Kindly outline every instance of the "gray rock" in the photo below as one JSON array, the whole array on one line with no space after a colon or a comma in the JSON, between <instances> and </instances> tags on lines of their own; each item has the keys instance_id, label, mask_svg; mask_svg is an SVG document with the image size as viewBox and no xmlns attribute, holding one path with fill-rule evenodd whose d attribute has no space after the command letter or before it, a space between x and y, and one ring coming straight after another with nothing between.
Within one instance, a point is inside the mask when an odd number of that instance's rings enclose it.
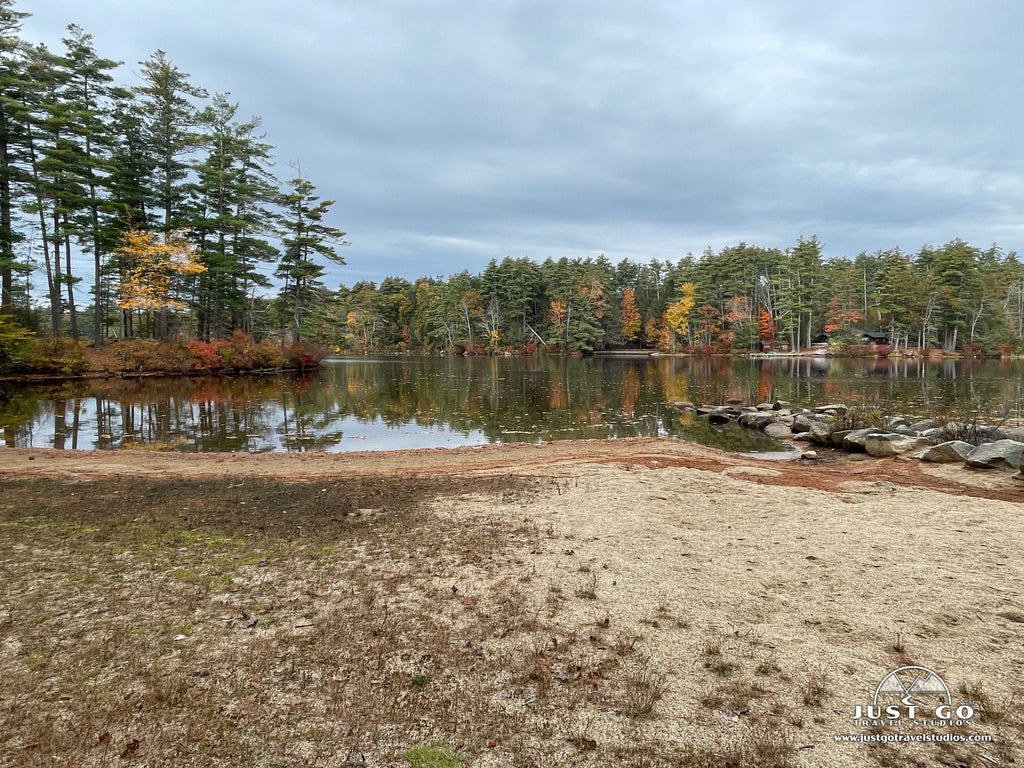
<instances>
[{"instance_id":1,"label":"gray rock","mask_svg":"<svg viewBox=\"0 0 1024 768\"><path fill-rule=\"evenodd\" d=\"M955 440L941 443L930 447L922 454L920 458L925 461L940 463L954 463L963 462L975 447L963 441Z\"/></svg>"},{"instance_id":2,"label":"gray rock","mask_svg":"<svg viewBox=\"0 0 1024 768\"><path fill-rule=\"evenodd\" d=\"M905 418L896 416L886 418L886 428L894 431L896 428L901 427L909 426L909 422Z\"/></svg>"},{"instance_id":3,"label":"gray rock","mask_svg":"<svg viewBox=\"0 0 1024 768\"><path fill-rule=\"evenodd\" d=\"M788 401L777 400L772 404L772 409L776 411L783 410L790 410L792 406Z\"/></svg>"},{"instance_id":4,"label":"gray rock","mask_svg":"<svg viewBox=\"0 0 1024 768\"><path fill-rule=\"evenodd\" d=\"M740 408L741 414L746 413L756 413L758 412L757 408L753 406L745 405Z\"/></svg>"},{"instance_id":5,"label":"gray rock","mask_svg":"<svg viewBox=\"0 0 1024 768\"><path fill-rule=\"evenodd\" d=\"M761 411L769 411L773 409L773 405L767 402L757 403L756 408Z\"/></svg>"},{"instance_id":6,"label":"gray rock","mask_svg":"<svg viewBox=\"0 0 1024 768\"><path fill-rule=\"evenodd\" d=\"M1006 439L1014 439L1009 437L1008 431L996 426L978 426L978 436L987 441L996 441Z\"/></svg>"},{"instance_id":7,"label":"gray rock","mask_svg":"<svg viewBox=\"0 0 1024 768\"><path fill-rule=\"evenodd\" d=\"M724 409L717 409L707 414L708 421L712 424L726 424L732 420L732 416Z\"/></svg>"},{"instance_id":8,"label":"gray rock","mask_svg":"<svg viewBox=\"0 0 1024 768\"><path fill-rule=\"evenodd\" d=\"M769 425L776 422L778 417L774 414L769 412L757 412L753 413L744 413L739 418L740 425L746 427L756 429L763 429Z\"/></svg>"},{"instance_id":9,"label":"gray rock","mask_svg":"<svg viewBox=\"0 0 1024 768\"><path fill-rule=\"evenodd\" d=\"M811 425L817 420L811 418L806 414L799 414L794 417L792 428L794 432L807 432L811 429Z\"/></svg>"},{"instance_id":10,"label":"gray rock","mask_svg":"<svg viewBox=\"0 0 1024 768\"><path fill-rule=\"evenodd\" d=\"M916 437L920 436L918 432L910 427L906 426L899 426L891 429L891 431L897 434L903 435L905 436Z\"/></svg>"},{"instance_id":11,"label":"gray rock","mask_svg":"<svg viewBox=\"0 0 1024 768\"><path fill-rule=\"evenodd\" d=\"M694 410L694 404L689 401L678 400L673 403L673 405L676 409L683 410Z\"/></svg>"},{"instance_id":12,"label":"gray rock","mask_svg":"<svg viewBox=\"0 0 1024 768\"><path fill-rule=\"evenodd\" d=\"M1017 427L1006 430L1006 435L1007 439L1015 440L1020 442L1024 442L1024 426Z\"/></svg>"},{"instance_id":13,"label":"gray rock","mask_svg":"<svg viewBox=\"0 0 1024 768\"><path fill-rule=\"evenodd\" d=\"M819 458L817 452L812 450L808 450L803 452L799 458L803 459L811 460Z\"/></svg>"},{"instance_id":14,"label":"gray rock","mask_svg":"<svg viewBox=\"0 0 1024 768\"><path fill-rule=\"evenodd\" d=\"M831 445L830 437L832 429L830 425L824 422L816 421L811 423L811 426L807 433L811 442L822 445Z\"/></svg>"},{"instance_id":15,"label":"gray rock","mask_svg":"<svg viewBox=\"0 0 1024 768\"><path fill-rule=\"evenodd\" d=\"M843 448L848 451L865 451L865 441L868 436L880 434L886 434L884 431L874 427L850 431L843 439Z\"/></svg>"},{"instance_id":16,"label":"gray rock","mask_svg":"<svg viewBox=\"0 0 1024 768\"><path fill-rule=\"evenodd\" d=\"M1021 458L1024 453L1024 443L1008 439L1005 439L990 443L985 443L977 447L969 453L966 459L966 465L977 468L1011 468L1015 469L1021 464Z\"/></svg>"},{"instance_id":17,"label":"gray rock","mask_svg":"<svg viewBox=\"0 0 1024 768\"><path fill-rule=\"evenodd\" d=\"M938 427L935 427L924 430L921 434L928 439L935 445L948 441L947 435L945 430Z\"/></svg>"},{"instance_id":18,"label":"gray rock","mask_svg":"<svg viewBox=\"0 0 1024 768\"><path fill-rule=\"evenodd\" d=\"M821 414L829 412L833 412L846 413L848 410L847 406L842 404L830 404L828 405L818 406L813 409L815 413Z\"/></svg>"},{"instance_id":19,"label":"gray rock","mask_svg":"<svg viewBox=\"0 0 1024 768\"><path fill-rule=\"evenodd\" d=\"M740 398L730 398L726 400L726 405L734 406L738 407L744 405L745 401Z\"/></svg>"},{"instance_id":20,"label":"gray rock","mask_svg":"<svg viewBox=\"0 0 1024 768\"><path fill-rule=\"evenodd\" d=\"M872 434L865 437L864 442L864 449L871 457L884 457L904 454L930 446L929 442L926 438L914 436L910 437L894 433L885 433L881 434Z\"/></svg>"},{"instance_id":21,"label":"gray rock","mask_svg":"<svg viewBox=\"0 0 1024 768\"><path fill-rule=\"evenodd\" d=\"M929 418L910 424L910 428L920 433L924 432L927 430L938 427L938 423L933 419Z\"/></svg>"},{"instance_id":22,"label":"gray rock","mask_svg":"<svg viewBox=\"0 0 1024 768\"><path fill-rule=\"evenodd\" d=\"M847 429L841 430L834 430L831 435L831 441L833 446L837 448L844 448L843 442L846 436L855 430Z\"/></svg>"},{"instance_id":23,"label":"gray rock","mask_svg":"<svg viewBox=\"0 0 1024 768\"><path fill-rule=\"evenodd\" d=\"M773 423L766 426L763 432L768 436L775 439L785 439L790 438L794 435L789 427L781 423Z\"/></svg>"}]
</instances>

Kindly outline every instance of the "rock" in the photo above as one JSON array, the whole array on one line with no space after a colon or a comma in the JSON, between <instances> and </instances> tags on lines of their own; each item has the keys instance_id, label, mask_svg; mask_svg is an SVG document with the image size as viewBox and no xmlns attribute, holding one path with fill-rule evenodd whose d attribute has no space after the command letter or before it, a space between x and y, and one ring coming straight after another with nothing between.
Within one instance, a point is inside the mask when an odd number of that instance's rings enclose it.
<instances>
[{"instance_id":1,"label":"rock","mask_svg":"<svg viewBox=\"0 0 1024 768\"><path fill-rule=\"evenodd\" d=\"M790 410L792 405L787 401L776 400L772 405L772 410L778 411L781 410Z\"/></svg>"},{"instance_id":2,"label":"rock","mask_svg":"<svg viewBox=\"0 0 1024 768\"><path fill-rule=\"evenodd\" d=\"M917 432L922 433L930 429L938 427L938 423L933 419L925 419L920 421L910 424L910 428Z\"/></svg>"},{"instance_id":3,"label":"rock","mask_svg":"<svg viewBox=\"0 0 1024 768\"><path fill-rule=\"evenodd\" d=\"M747 413L756 413L758 412L757 408L753 406L745 405L740 408L740 414Z\"/></svg>"},{"instance_id":4,"label":"rock","mask_svg":"<svg viewBox=\"0 0 1024 768\"><path fill-rule=\"evenodd\" d=\"M886 434L884 431L874 427L863 429L853 430L846 435L843 440L843 449L849 451L865 451L865 441L868 436L879 434Z\"/></svg>"},{"instance_id":5,"label":"rock","mask_svg":"<svg viewBox=\"0 0 1024 768\"><path fill-rule=\"evenodd\" d=\"M904 417L888 417L886 420L886 428L893 431L899 427L905 427L909 426L909 422Z\"/></svg>"},{"instance_id":6,"label":"rock","mask_svg":"<svg viewBox=\"0 0 1024 768\"><path fill-rule=\"evenodd\" d=\"M673 403L673 405L676 409L683 410L694 410L694 404L689 401L678 400Z\"/></svg>"},{"instance_id":7,"label":"rock","mask_svg":"<svg viewBox=\"0 0 1024 768\"><path fill-rule=\"evenodd\" d=\"M931 446L926 438L914 436L910 437L894 433L869 434L864 440L864 449L871 457L883 457L899 455Z\"/></svg>"},{"instance_id":8,"label":"rock","mask_svg":"<svg viewBox=\"0 0 1024 768\"><path fill-rule=\"evenodd\" d=\"M922 454L920 458L925 461L940 463L952 463L963 462L974 449L972 445L963 441L955 440L941 443L929 448Z\"/></svg>"},{"instance_id":9,"label":"rock","mask_svg":"<svg viewBox=\"0 0 1024 768\"><path fill-rule=\"evenodd\" d=\"M743 413L739 418L740 425L746 427L754 429L764 429L769 425L776 422L778 418L775 414L768 412Z\"/></svg>"},{"instance_id":10,"label":"rock","mask_svg":"<svg viewBox=\"0 0 1024 768\"><path fill-rule=\"evenodd\" d=\"M1006 438L1022 442L1024 442L1024 425L1006 430Z\"/></svg>"},{"instance_id":11,"label":"rock","mask_svg":"<svg viewBox=\"0 0 1024 768\"><path fill-rule=\"evenodd\" d=\"M840 404L829 404L831 405L818 406L813 409L815 413L822 414L830 412L833 413L846 413L848 410L847 406Z\"/></svg>"},{"instance_id":12,"label":"rock","mask_svg":"<svg viewBox=\"0 0 1024 768\"><path fill-rule=\"evenodd\" d=\"M927 437L934 446L948 441L948 437L946 432L943 428L933 427L934 428L929 428L921 432L922 436Z\"/></svg>"},{"instance_id":13,"label":"rock","mask_svg":"<svg viewBox=\"0 0 1024 768\"><path fill-rule=\"evenodd\" d=\"M802 413L795 416L792 427L794 432L808 432L811 428L812 423L816 421L806 414Z\"/></svg>"},{"instance_id":14,"label":"rock","mask_svg":"<svg viewBox=\"0 0 1024 768\"><path fill-rule=\"evenodd\" d=\"M791 440L801 442L810 442L810 432L803 432L801 433L795 434Z\"/></svg>"},{"instance_id":15,"label":"rock","mask_svg":"<svg viewBox=\"0 0 1024 768\"><path fill-rule=\"evenodd\" d=\"M695 409L699 415L706 415L717 410L716 406L701 405Z\"/></svg>"},{"instance_id":16,"label":"rock","mask_svg":"<svg viewBox=\"0 0 1024 768\"><path fill-rule=\"evenodd\" d=\"M760 411L769 411L773 409L773 405L767 402L757 403L756 408Z\"/></svg>"},{"instance_id":17,"label":"rock","mask_svg":"<svg viewBox=\"0 0 1024 768\"><path fill-rule=\"evenodd\" d=\"M726 404L732 406L736 406L738 407L744 405L745 401L740 398L730 398L726 400Z\"/></svg>"},{"instance_id":18,"label":"rock","mask_svg":"<svg viewBox=\"0 0 1024 768\"><path fill-rule=\"evenodd\" d=\"M732 419L731 415L726 411L722 409L717 409L707 414L708 421L712 424L724 424L730 422Z\"/></svg>"},{"instance_id":19,"label":"rock","mask_svg":"<svg viewBox=\"0 0 1024 768\"><path fill-rule=\"evenodd\" d=\"M773 423L766 426L763 432L768 436L775 439L785 439L790 438L794 435L789 427L781 423Z\"/></svg>"},{"instance_id":20,"label":"rock","mask_svg":"<svg viewBox=\"0 0 1024 768\"><path fill-rule=\"evenodd\" d=\"M966 465L977 468L1011 468L1015 469L1021 464L1021 458L1024 453L1024 442L1007 439L1003 439L995 442L982 444L978 446L967 455Z\"/></svg>"},{"instance_id":21,"label":"rock","mask_svg":"<svg viewBox=\"0 0 1024 768\"><path fill-rule=\"evenodd\" d=\"M1005 439L1013 439L1008 436L1008 431L996 426L979 426L977 430L978 436L984 440L993 442Z\"/></svg>"},{"instance_id":22,"label":"rock","mask_svg":"<svg viewBox=\"0 0 1024 768\"><path fill-rule=\"evenodd\" d=\"M806 459L810 460L819 458L817 452L812 450L808 450L803 452L800 457L802 459Z\"/></svg>"},{"instance_id":23,"label":"rock","mask_svg":"<svg viewBox=\"0 0 1024 768\"><path fill-rule=\"evenodd\" d=\"M919 433L915 430L908 426L899 426L891 429L891 431L897 434L912 437L920 437Z\"/></svg>"},{"instance_id":24,"label":"rock","mask_svg":"<svg viewBox=\"0 0 1024 768\"><path fill-rule=\"evenodd\" d=\"M811 442L823 445L830 445L830 438L832 429L830 425L824 422L816 421L811 424L811 426L807 433Z\"/></svg>"},{"instance_id":25,"label":"rock","mask_svg":"<svg viewBox=\"0 0 1024 768\"><path fill-rule=\"evenodd\" d=\"M845 437L855 430L849 429L844 429L842 430L834 430L831 435L831 441L833 446L840 449L844 448L844 443Z\"/></svg>"}]
</instances>

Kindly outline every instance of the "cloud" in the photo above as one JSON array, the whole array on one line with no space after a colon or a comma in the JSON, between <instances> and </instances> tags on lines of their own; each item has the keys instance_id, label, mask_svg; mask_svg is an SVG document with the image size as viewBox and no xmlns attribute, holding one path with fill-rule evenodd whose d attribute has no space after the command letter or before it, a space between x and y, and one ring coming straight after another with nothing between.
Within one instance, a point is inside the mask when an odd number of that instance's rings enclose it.
<instances>
[{"instance_id":1,"label":"cloud","mask_svg":"<svg viewBox=\"0 0 1024 768\"><path fill-rule=\"evenodd\" d=\"M182 0L172 5L109 1L23 0L22 8L37 15L25 28L28 38L58 40L63 24L76 20L95 35L100 53L134 62L160 47L201 86L231 92L244 113L261 114L284 180L298 161L325 198L335 199L334 224L349 233L348 266L328 272L331 282L480 270L489 258L608 254L671 260L744 240L767 246L790 247L799 236L819 235L832 256L899 245L908 250L960 236L982 245L997 239L1006 250L1020 247L1019 207L1024 186L1016 130L1023 116L1018 77L1024 57L1014 35L1024 21L1024 7L990 0L970 5L919 1L833 4L799 0L785 4L685 2L591 3L580 0L464 2L301 0L287 6L256 0L213 3Z\"/></svg>"}]
</instances>

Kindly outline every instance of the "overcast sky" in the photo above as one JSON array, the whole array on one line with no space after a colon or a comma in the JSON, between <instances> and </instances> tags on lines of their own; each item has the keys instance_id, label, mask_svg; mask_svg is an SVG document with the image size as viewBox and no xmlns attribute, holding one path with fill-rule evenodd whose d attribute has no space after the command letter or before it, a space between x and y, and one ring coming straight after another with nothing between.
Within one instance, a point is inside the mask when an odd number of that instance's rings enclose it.
<instances>
[{"instance_id":1,"label":"overcast sky","mask_svg":"<svg viewBox=\"0 0 1024 768\"><path fill-rule=\"evenodd\" d=\"M960 237L978 246L1024 251L1024 165L1021 154L1024 101L1024 3L996 0L965 2L941 0L733 2L533 0L290 0L22 0L17 7L32 14L22 36L58 49L66 24L76 22L93 35L100 55L125 61L120 80L138 83L138 62L159 48L198 85L239 101L241 116L259 115L276 152L278 177L288 180L297 161L324 198L336 200L331 223L348 233L347 266L330 270L328 284L481 270L491 258L579 256L671 260L738 243L785 248L816 234L832 257L897 246L912 251Z\"/></svg>"}]
</instances>

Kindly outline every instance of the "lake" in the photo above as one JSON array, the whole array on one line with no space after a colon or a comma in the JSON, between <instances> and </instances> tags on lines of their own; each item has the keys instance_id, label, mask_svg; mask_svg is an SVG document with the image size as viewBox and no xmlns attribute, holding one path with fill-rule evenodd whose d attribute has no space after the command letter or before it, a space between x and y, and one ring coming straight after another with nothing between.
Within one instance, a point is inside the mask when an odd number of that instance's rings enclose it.
<instances>
[{"instance_id":1,"label":"lake","mask_svg":"<svg viewBox=\"0 0 1024 768\"><path fill-rule=\"evenodd\" d=\"M978 409L987 417L1020 421L1022 360L970 361L871 360L792 357L751 358L612 357L573 359L544 355L524 358L398 357L338 359L325 363L317 373L303 376L114 379L68 382L57 385L0 384L0 444L11 447L105 450L129 448L187 452L239 452L384 450L576 439L609 439L635 437L676 437L740 453L782 450L782 445L738 427L711 428L706 421L672 408L672 401L718 404L735 397L753 403L781 398L801 407L838 402L883 408L887 412L920 417Z\"/></svg>"}]
</instances>

